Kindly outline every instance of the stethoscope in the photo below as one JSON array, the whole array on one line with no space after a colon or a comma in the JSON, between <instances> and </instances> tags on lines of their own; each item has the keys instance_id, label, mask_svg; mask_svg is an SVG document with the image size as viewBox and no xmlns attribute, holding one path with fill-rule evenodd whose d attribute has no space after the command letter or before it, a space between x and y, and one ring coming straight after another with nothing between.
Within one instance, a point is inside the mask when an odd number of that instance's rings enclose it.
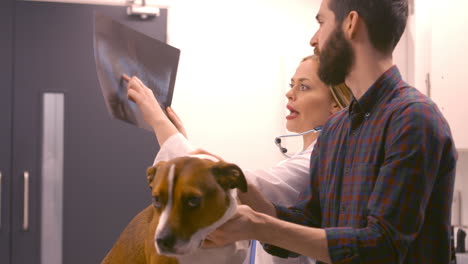
<instances>
[{"instance_id":1,"label":"stethoscope","mask_svg":"<svg viewBox=\"0 0 468 264\"><path fill-rule=\"evenodd\" d=\"M322 129L322 127L320 126L301 133L294 134L282 135L275 138L275 143L278 147L281 153L285 156L289 158L291 157L290 155L286 154L288 150L285 148L281 146L281 138L294 137L298 136L302 136L311 133L317 133L321 131Z\"/></svg>"}]
</instances>

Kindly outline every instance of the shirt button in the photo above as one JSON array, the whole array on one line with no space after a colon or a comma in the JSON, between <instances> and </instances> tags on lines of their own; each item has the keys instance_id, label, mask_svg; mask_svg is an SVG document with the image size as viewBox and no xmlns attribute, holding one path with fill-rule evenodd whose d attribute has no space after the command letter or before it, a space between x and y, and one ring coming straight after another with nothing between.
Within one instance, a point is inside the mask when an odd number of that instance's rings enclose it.
<instances>
[{"instance_id":1,"label":"shirt button","mask_svg":"<svg viewBox=\"0 0 468 264\"><path fill-rule=\"evenodd\" d=\"M297 214L301 213L301 210L300 210L296 208L292 208L291 211L292 213L296 213Z\"/></svg>"},{"instance_id":2,"label":"shirt button","mask_svg":"<svg viewBox=\"0 0 468 264\"><path fill-rule=\"evenodd\" d=\"M344 213L346 210L346 205L341 205L340 211Z\"/></svg>"},{"instance_id":3,"label":"shirt button","mask_svg":"<svg viewBox=\"0 0 468 264\"><path fill-rule=\"evenodd\" d=\"M353 253L351 249L347 247L345 247L344 250L345 258L348 258L353 256L352 252Z\"/></svg>"}]
</instances>

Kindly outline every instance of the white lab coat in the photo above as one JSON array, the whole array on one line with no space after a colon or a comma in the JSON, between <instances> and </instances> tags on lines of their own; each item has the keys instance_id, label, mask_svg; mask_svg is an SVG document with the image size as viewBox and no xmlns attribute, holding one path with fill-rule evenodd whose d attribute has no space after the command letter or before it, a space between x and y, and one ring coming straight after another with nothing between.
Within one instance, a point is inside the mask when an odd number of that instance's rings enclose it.
<instances>
[{"instance_id":1,"label":"white lab coat","mask_svg":"<svg viewBox=\"0 0 468 264\"><path fill-rule=\"evenodd\" d=\"M253 170L243 170L248 181L255 185L266 198L276 204L280 204L284 206L290 206L294 204L301 192L308 188L310 181L309 171L310 161L310 155L316 142L313 142L306 150L280 162L275 166L267 169ZM155 159L154 164L158 162L186 155L195 149L182 134L178 133L165 140L167 141L161 147ZM315 263L315 261L304 256L286 259L275 257L264 251L260 243L257 241L255 263L262 264L304 264ZM244 263L249 263L248 257Z\"/></svg>"}]
</instances>

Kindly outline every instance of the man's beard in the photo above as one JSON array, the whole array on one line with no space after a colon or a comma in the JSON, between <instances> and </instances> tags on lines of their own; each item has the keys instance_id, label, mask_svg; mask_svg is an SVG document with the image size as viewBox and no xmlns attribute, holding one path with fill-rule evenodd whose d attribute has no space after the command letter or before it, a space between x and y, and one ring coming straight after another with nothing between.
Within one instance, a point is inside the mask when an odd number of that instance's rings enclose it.
<instances>
[{"instance_id":1,"label":"man's beard","mask_svg":"<svg viewBox=\"0 0 468 264\"><path fill-rule=\"evenodd\" d=\"M336 85L344 83L346 77L349 73L354 60L354 53L350 44L344 37L344 34L341 28L337 27L324 45L322 50L318 50L320 61L318 72L319 77L326 85Z\"/></svg>"}]
</instances>

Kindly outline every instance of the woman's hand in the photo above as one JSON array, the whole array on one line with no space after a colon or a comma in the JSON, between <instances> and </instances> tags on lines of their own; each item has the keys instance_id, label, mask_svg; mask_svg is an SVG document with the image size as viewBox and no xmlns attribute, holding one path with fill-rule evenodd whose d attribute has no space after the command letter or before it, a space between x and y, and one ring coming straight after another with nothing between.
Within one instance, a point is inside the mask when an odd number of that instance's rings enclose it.
<instances>
[{"instance_id":1,"label":"woman's hand","mask_svg":"<svg viewBox=\"0 0 468 264\"><path fill-rule=\"evenodd\" d=\"M209 234L204 242L203 247L206 248L218 247L222 247L233 242L243 240L248 240L255 239L254 231L255 229L255 224L259 222L256 220L258 217L255 212L249 206L243 205L239 205L236 214L228 221L216 230Z\"/></svg>"},{"instance_id":2,"label":"woman's hand","mask_svg":"<svg viewBox=\"0 0 468 264\"><path fill-rule=\"evenodd\" d=\"M167 107L166 110L166 112L169 118L174 125L181 134L186 138L188 138L186 130L181 120L171 107Z\"/></svg>"},{"instance_id":3,"label":"woman's hand","mask_svg":"<svg viewBox=\"0 0 468 264\"><path fill-rule=\"evenodd\" d=\"M128 99L136 103L140 110L146 123L153 128L163 122L169 121L166 115L165 115L151 89L144 85L142 81L136 76L130 77L123 73L122 78L128 82L127 87L128 91L127 93Z\"/></svg>"},{"instance_id":4,"label":"woman's hand","mask_svg":"<svg viewBox=\"0 0 468 264\"><path fill-rule=\"evenodd\" d=\"M140 110L147 124L154 128L155 130L155 126L159 126L161 122L165 122L169 119L180 133L187 138L186 130L182 122L178 116L171 107L167 107L166 111L167 113L167 117L161 108L152 90L145 86L141 80L137 76L130 77L123 73L122 78L128 82L127 87L128 92L127 93L128 99L136 103Z\"/></svg>"}]
</instances>

